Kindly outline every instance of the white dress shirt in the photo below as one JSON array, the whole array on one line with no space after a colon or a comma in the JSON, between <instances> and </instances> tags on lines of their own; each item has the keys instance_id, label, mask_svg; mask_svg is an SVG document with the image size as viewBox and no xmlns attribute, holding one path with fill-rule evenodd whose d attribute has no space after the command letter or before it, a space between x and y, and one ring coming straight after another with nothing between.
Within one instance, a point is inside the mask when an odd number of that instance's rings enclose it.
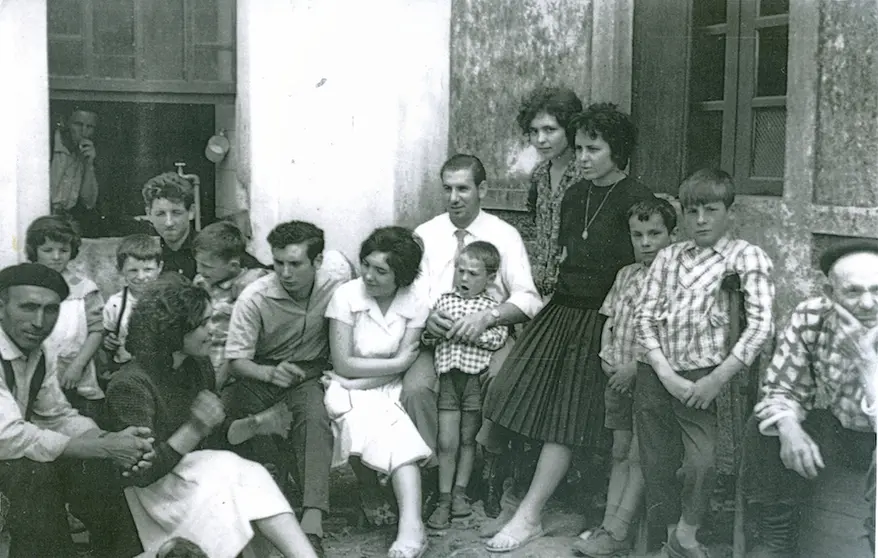
<instances>
[{"instance_id":1,"label":"white dress shirt","mask_svg":"<svg viewBox=\"0 0 878 558\"><path fill-rule=\"evenodd\" d=\"M51 366L47 366L46 374L39 392L33 404L32 422L25 422L24 416L30 391L30 384L43 351L40 347L25 356L0 327L0 356L11 363L14 371L16 387L13 394L6 384L4 375L0 373L0 460L27 458L39 462L52 462L62 454L71 438L98 428L95 422L79 414L68 402L61 389L56 372Z\"/></svg>"},{"instance_id":2,"label":"white dress shirt","mask_svg":"<svg viewBox=\"0 0 878 558\"><path fill-rule=\"evenodd\" d=\"M489 242L497 248L501 257L501 264L494 283L488 286L487 294L498 301L511 303L532 319L544 305L533 282L530 263L523 240L515 228L501 219L484 211L480 211L479 215L466 229L465 245L477 240ZM424 254L420 269L421 273L414 286L418 294L432 306L442 294L452 290L454 271L454 261L458 242L455 233L457 229L446 212L416 227L415 232L424 241Z\"/></svg>"}]
</instances>

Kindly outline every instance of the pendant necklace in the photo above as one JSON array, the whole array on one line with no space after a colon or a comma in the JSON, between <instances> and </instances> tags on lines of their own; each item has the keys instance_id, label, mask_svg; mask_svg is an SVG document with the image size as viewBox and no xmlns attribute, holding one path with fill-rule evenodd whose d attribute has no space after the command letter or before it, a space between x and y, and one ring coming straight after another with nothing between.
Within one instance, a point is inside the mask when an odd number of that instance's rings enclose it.
<instances>
[{"instance_id":1,"label":"pendant necklace","mask_svg":"<svg viewBox=\"0 0 878 558\"><path fill-rule=\"evenodd\" d=\"M624 176L611 186L601 202L598 206L593 216L589 219L590 198L594 184L590 183L587 195L585 211L585 217L586 221L582 235L583 240L588 240L588 229L594 222L599 213L607 201L612 192L619 183L625 179L628 175L622 175Z\"/></svg>"}]
</instances>

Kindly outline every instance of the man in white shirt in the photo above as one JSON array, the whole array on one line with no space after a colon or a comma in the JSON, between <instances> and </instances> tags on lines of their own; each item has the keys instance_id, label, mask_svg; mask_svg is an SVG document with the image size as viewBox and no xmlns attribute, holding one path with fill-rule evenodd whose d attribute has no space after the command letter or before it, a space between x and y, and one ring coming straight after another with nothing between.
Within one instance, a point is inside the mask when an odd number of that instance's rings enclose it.
<instances>
[{"instance_id":1,"label":"man in white shirt","mask_svg":"<svg viewBox=\"0 0 878 558\"><path fill-rule=\"evenodd\" d=\"M488 288L487 294L502 304L494 308L468 315L454 322L440 312L431 312L425 327L430 334L464 342L473 342L488 328L499 325L509 326L527 321L541 309L543 304L534 284L525 245L517 229L499 218L483 211L480 206L487 189L485 166L473 155L457 154L445 162L440 172L447 211L417 227L414 232L424 241L424 251L419 278L415 284L416 291L431 307L442 294L452 290L455 258L460 248L476 240L491 242L501 254L501 264L495 280ZM424 440L436 452L438 421L437 401L438 379L434 367L432 350L422 349L421 355L404 376L402 401ZM508 343L495 353L488 371L489 378L496 374L510 350L512 343ZM432 490L433 486L425 486L425 491Z\"/></svg>"},{"instance_id":2,"label":"man in white shirt","mask_svg":"<svg viewBox=\"0 0 878 558\"><path fill-rule=\"evenodd\" d=\"M69 293L66 282L59 273L45 266L30 263L8 267L0 271L0 416L0 490L9 500L8 528L11 535L10 558L41 556L72 558L77 556L68 532L65 504L69 503L73 512L89 527L95 556L132 556L143 551L120 486L115 481L116 472L108 459L125 469L148 467L152 454L152 440L148 429L132 427L116 433L102 432L91 419L81 416L64 397L55 370L46 368L42 344L57 322L61 302Z\"/></svg>"}]
</instances>

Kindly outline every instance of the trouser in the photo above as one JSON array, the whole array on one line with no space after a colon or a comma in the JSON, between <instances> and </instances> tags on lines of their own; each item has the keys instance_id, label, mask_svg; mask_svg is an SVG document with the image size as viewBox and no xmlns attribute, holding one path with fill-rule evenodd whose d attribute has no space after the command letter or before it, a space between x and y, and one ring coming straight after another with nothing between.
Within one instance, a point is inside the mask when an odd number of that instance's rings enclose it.
<instances>
[{"instance_id":1,"label":"trouser","mask_svg":"<svg viewBox=\"0 0 878 558\"><path fill-rule=\"evenodd\" d=\"M112 464L106 461L85 461L61 459L50 464L23 459L0 461L0 490L9 500L10 507L7 524L11 537L10 558L33 558L38 557L77 558L70 535L64 503L69 503L71 510L88 528L95 557L110 557L133 556L142 552L136 529Z\"/></svg>"},{"instance_id":2,"label":"trouser","mask_svg":"<svg viewBox=\"0 0 878 558\"><path fill-rule=\"evenodd\" d=\"M286 403L293 416L289 438L259 436L244 444L230 448L243 457L262 463L273 463L281 469L281 474L285 475L287 457L292 453L294 474L303 494L302 507L319 509L325 512L329 511L329 478L333 448L333 436L328 415L323 402L324 390L319 378L312 378L290 388L284 388L256 380L238 379L223 390L222 397L229 421L260 412L281 401Z\"/></svg>"},{"instance_id":3,"label":"trouser","mask_svg":"<svg viewBox=\"0 0 878 558\"><path fill-rule=\"evenodd\" d=\"M641 465L645 483L647 507L650 520L656 524L667 525L676 524L681 518L689 525L700 525L709 508L710 497L715 481L716 410L713 403L707 411L688 407L669 393L649 365L641 363L638 367L634 399L635 427L638 431ZM683 377L694 382L710 373L712 368L678 372Z\"/></svg>"},{"instance_id":4,"label":"trouser","mask_svg":"<svg viewBox=\"0 0 878 558\"><path fill-rule=\"evenodd\" d=\"M800 509L809 502L815 485L814 481L806 479L784 465L780 455L780 437L763 435L758 429L759 421L752 415L747 424L745 434L742 473L745 495L761 540L766 546L779 551L794 552L798 539ZM801 426L817 445L826 467L818 474L831 474L833 468L845 468L863 472L863 491L865 500L870 503L866 534L874 546L874 506L875 498L874 455L876 444L875 433L859 432L843 428L837 418L828 410L811 410ZM861 506L861 502L851 502L851 506ZM782 522L778 518L788 518Z\"/></svg>"}]
</instances>

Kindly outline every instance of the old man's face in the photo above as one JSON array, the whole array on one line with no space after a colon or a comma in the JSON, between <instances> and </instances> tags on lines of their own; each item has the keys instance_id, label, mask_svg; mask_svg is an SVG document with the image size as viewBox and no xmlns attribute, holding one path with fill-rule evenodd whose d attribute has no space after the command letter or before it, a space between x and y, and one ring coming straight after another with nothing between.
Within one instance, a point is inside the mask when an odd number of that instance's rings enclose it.
<instances>
[{"instance_id":1,"label":"old man's face","mask_svg":"<svg viewBox=\"0 0 878 558\"><path fill-rule=\"evenodd\" d=\"M878 326L878 254L864 252L848 254L839 259L833 266L829 274L829 295L863 325L867 328L872 328Z\"/></svg>"}]
</instances>

